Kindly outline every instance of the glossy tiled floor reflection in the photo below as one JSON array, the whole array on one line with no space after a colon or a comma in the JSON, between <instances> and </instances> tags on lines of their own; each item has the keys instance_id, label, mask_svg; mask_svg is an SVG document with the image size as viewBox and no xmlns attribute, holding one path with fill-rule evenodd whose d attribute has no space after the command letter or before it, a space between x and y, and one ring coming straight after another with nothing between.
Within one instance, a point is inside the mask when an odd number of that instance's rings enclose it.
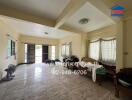
<instances>
[{"instance_id":1,"label":"glossy tiled floor reflection","mask_svg":"<svg viewBox=\"0 0 132 100\"><path fill-rule=\"evenodd\" d=\"M4 83L0 84L0 100L119 100L114 96L113 87L110 85L106 85L106 89L105 86L100 86L95 83L92 82L92 80L86 77L81 76L77 75L67 75L57 74L59 75L52 74L53 68L55 68L59 70L59 72L61 71L68 70L64 68L58 65L59 66L51 66L44 64L34 64L32 65L23 65L18 67L15 75L16 75L15 79L9 82ZM108 86L112 87L109 90Z\"/></svg>"}]
</instances>

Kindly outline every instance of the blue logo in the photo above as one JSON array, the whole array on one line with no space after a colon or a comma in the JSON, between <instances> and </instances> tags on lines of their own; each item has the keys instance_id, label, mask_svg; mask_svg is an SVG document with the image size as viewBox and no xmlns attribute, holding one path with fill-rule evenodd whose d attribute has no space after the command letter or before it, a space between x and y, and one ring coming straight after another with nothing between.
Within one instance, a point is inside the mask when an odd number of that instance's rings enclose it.
<instances>
[{"instance_id":1,"label":"blue logo","mask_svg":"<svg viewBox=\"0 0 132 100\"><path fill-rule=\"evenodd\" d=\"M125 8L122 6L117 5L115 6L114 6L110 9L112 9L111 14L112 16L116 16L121 17L119 16L124 16Z\"/></svg>"}]
</instances>

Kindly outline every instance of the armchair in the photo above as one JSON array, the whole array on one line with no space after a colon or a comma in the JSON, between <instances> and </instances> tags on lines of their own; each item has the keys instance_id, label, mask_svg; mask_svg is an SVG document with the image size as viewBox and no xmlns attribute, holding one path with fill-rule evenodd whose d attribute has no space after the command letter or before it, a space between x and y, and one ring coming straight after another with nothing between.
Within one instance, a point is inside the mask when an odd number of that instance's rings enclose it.
<instances>
[{"instance_id":1,"label":"armchair","mask_svg":"<svg viewBox=\"0 0 132 100\"><path fill-rule=\"evenodd\" d=\"M66 67L69 69L76 70L77 68L75 64L77 62L79 62L79 58L77 56L71 55L73 56L65 57L63 60L63 62L66 63Z\"/></svg>"},{"instance_id":2,"label":"armchair","mask_svg":"<svg viewBox=\"0 0 132 100\"><path fill-rule=\"evenodd\" d=\"M119 97L119 92L121 92L127 95L132 96L132 68L123 68L125 69L121 69L120 72L119 72L114 76L115 88L115 96L118 97Z\"/></svg>"}]
</instances>

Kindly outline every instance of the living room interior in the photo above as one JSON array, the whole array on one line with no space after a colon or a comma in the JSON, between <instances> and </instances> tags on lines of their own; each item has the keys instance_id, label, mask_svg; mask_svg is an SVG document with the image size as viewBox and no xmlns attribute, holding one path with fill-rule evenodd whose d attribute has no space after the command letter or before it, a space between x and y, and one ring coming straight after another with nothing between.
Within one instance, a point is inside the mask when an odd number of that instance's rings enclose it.
<instances>
[{"instance_id":1,"label":"living room interior","mask_svg":"<svg viewBox=\"0 0 132 100\"><path fill-rule=\"evenodd\" d=\"M132 100L132 60L131 62L132 54L131 37L132 27L131 29L132 21L132 0L0 0L0 48L0 100L47 100L94 100Z\"/></svg>"}]
</instances>

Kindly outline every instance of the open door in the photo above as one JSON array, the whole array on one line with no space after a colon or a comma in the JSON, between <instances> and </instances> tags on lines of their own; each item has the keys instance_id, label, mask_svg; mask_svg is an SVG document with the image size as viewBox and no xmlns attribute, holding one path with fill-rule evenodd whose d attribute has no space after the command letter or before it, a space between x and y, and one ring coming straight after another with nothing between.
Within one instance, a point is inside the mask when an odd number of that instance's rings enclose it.
<instances>
[{"instance_id":1,"label":"open door","mask_svg":"<svg viewBox=\"0 0 132 100\"><path fill-rule=\"evenodd\" d=\"M48 59L48 46L44 45L42 47L42 62L46 62L44 61Z\"/></svg>"},{"instance_id":2,"label":"open door","mask_svg":"<svg viewBox=\"0 0 132 100\"><path fill-rule=\"evenodd\" d=\"M31 64L29 63L35 63L35 44L27 44L27 63Z\"/></svg>"},{"instance_id":3,"label":"open door","mask_svg":"<svg viewBox=\"0 0 132 100\"><path fill-rule=\"evenodd\" d=\"M35 63L42 63L42 45L35 45Z\"/></svg>"}]
</instances>

